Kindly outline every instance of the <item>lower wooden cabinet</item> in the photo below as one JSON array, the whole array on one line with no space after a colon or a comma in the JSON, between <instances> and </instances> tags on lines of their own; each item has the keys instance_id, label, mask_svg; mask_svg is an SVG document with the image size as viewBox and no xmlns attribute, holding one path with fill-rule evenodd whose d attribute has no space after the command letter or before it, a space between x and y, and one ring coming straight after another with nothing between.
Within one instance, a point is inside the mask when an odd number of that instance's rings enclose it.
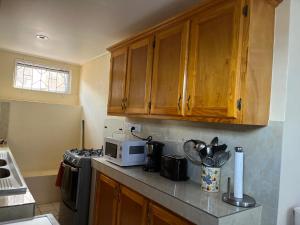
<instances>
[{"instance_id":1,"label":"lower wooden cabinet","mask_svg":"<svg viewBox=\"0 0 300 225\"><path fill-rule=\"evenodd\" d=\"M120 188L119 198L118 213L117 225L146 225L147 223L148 201L147 199L135 192L126 187L122 186Z\"/></svg>"},{"instance_id":2,"label":"lower wooden cabinet","mask_svg":"<svg viewBox=\"0 0 300 225\"><path fill-rule=\"evenodd\" d=\"M117 212L118 196L118 192L119 184L115 181L101 174L97 174L96 188L95 192L94 207L94 214L93 225L114 225L116 224Z\"/></svg>"},{"instance_id":3,"label":"lower wooden cabinet","mask_svg":"<svg viewBox=\"0 0 300 225\"><path fill-rule=\"evenodd\" d=\"M183 219L175 214L164 208L154 203L150 203L149 206L149 219L150 225L191 225L193 224Z\"/></svg>"},{"instance_id":4,"label":"lower wooden cabinet","mask_svg":"<svg viewBox=\"0 0 300 225\"><path fill-rule=\"evenodd\" d=\"M97 177L95 193L93 217L93 225L193 225L190 222L170 211L132 190L122 185L110 178L98 172Z\"/></svg>"}]
</instances>

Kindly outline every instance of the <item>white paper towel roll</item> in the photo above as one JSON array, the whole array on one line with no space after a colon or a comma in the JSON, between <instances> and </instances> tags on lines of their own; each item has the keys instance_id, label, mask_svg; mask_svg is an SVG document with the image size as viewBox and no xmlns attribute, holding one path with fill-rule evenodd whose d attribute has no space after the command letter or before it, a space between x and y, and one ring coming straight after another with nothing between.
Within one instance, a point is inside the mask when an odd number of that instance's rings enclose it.
<instances>
[{"instance_id":1,"label":"white paper towel roll","mask_svg":"<svg viewBox=\"0 0 300 225\"><path fill-rule=\"evenodd\" d=\"M240 147L236 147L235 150L235 160L234 179L234 197L237 198L243 198L243 173L244 153L242 148Z\"/></svg>"},{"instance_id":2,"label":"white paper towel roll","mask_svg":"<svg viewBox=\"0 0 300 225\"><path fill-rule=\"evenodd\" d=\"M296 207L298 208L294 208L294 224L296 225L300 225L300 207Z\"/></svg>"}]
</instances>

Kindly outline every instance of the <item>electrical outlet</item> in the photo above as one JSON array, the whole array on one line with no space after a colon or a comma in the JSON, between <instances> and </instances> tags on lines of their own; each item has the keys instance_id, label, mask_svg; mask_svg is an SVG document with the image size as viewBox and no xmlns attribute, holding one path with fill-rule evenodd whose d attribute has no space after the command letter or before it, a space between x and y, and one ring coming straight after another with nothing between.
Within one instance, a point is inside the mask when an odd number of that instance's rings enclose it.
<instances>
[{"instance_id":1,"label":"electrical outlet","mask_svg":"<svg viewBox=\"0 0 300 225\"><path fill-rule=\"evenodd\" d=\"M141 124L127 123L127 130L130 131L131 131L132 127L136 128L134 130L134 132L139 133L141 132Z\"/></svg>"}]
</instances>

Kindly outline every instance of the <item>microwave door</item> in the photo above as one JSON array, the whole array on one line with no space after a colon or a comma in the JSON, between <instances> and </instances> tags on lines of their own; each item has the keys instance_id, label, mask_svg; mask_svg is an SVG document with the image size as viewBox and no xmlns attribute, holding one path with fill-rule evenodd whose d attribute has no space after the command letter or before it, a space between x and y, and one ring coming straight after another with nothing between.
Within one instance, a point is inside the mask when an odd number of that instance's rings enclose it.
<instances>
[{"instance_id":1,"label":"microwave door","mask_svg":"<svg viewBox=\"0 0 300 225\"><path fill-rule=\"evenodd\" d=\"M105 148L105 155L116 159L117 157L118 149L118 145L113 143L107 142L106 141Z\"/></svg>"}]
</instances>

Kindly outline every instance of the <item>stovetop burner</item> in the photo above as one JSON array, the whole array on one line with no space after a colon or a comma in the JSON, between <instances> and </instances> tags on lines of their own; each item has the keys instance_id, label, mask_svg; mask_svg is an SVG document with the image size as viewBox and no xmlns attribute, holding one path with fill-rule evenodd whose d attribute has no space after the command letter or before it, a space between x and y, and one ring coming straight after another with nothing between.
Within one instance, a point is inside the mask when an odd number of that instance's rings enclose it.
<instances>
[{"instance_id":1,"label":"stovetop burner","mask_svg":"<svg viewBox=\"0 0 300 225\"><path fill-rule=\"evenodd\" d=\"M104 150L100 149L74 149L70 150L71 153L78 156L87 157L97 157L102 156L102 151Z\"/></svg>"},{"instance_id":2,"label":"stovetop burner","mask_svg":"<svg viewBox=\"0 0 300 225\"><path fill-rule=\"evenodd\" d=\"M103 156L102 152L104 151L101 149L77 149L77 148L75 149L68 150L64 153L63 157L64 161L75 166L85 166L90 167L92 157L93 158L97 158Z\"/></svg>"}]
</instances>

